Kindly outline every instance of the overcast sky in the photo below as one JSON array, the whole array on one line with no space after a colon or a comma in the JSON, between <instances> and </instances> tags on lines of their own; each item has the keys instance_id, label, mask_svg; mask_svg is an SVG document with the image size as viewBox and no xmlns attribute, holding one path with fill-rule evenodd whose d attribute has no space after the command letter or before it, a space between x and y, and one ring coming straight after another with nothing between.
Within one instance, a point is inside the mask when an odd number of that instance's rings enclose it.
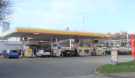
<instances>
[{"instance_id":1,"label":"overcast sky","mask_svg":"<svg viewBox=\"0 0 135 78\"><path fill-rule=\"evenodd\" d=\"M15 2L11 5L13 5L13 12L11 16L11 27L21 27L42 28L59 29L63 30L67 27L69 27L71 31L72 30L80 31L99 32L116 32L123 31L134 32L135 30L135 0L12 0Z\"/></svg>"}]
</instances>

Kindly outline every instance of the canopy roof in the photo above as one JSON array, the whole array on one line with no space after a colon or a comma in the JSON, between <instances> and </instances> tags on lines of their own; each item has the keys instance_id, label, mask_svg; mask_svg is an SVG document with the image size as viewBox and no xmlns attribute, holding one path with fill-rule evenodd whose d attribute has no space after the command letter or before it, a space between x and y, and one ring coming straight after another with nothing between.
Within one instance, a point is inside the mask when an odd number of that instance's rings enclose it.
<instances>
[{"instance_id":1,"label":"canopy roof","mask_svg":"<svg viewBox=\"0 0 135 78\"><path fill-rule=\"evenodd\" d=\"M104 34L99 33L85 32L71 31L66 31L58 30L44 29L29 28L17 28L13 31L9 32L4 35L4 38L15 37L31 37L36 40L48 40L52 38L64 39L75 38L79 39L83 39L86 38L84 39L88 38L86 39L91 38L96 38L100 39L109 38L109 36Z\"/></svg>"}]
</instances>

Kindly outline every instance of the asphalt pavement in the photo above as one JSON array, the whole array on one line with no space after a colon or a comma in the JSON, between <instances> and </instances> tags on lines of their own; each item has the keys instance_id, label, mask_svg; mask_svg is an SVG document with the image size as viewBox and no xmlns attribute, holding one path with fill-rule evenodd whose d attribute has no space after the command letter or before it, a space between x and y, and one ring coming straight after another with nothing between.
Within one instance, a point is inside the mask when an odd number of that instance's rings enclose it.
<instances>
[{"instance_id":1,"label":"asphalt pavement","mask_svg":"<svg viewBox=\"0 0 135 78\"><path fill-rule=\"evenodd\" d=\"M0 78L109 78L107 77L102 77L98 75L96 75L95 70L98 66L105 64L110 63L110 56L89 56L87 57L62 57L44 58L33 58L15 59L0 59ZM127 61L131 60L131 57L129 56L120 56L119 58L119 62Z\"/></svg>"}]
</instances>

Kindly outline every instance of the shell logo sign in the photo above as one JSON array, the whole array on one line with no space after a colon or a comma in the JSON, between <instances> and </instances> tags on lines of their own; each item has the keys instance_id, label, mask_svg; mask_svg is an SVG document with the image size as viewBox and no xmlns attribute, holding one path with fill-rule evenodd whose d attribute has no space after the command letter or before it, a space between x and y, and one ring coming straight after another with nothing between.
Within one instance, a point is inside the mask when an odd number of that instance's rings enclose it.
<instances>
[{"instance_id":1,"label":"shell logo sign","mask_svg":"<svg viewBox=\"0 0 135 78\"><path fill-rule=\"evenodd\" d=\"M135 35L133 34L131 34L130 39L132 52L131 53L134 60L135 60Z\"/></svg>"}]
</instances>

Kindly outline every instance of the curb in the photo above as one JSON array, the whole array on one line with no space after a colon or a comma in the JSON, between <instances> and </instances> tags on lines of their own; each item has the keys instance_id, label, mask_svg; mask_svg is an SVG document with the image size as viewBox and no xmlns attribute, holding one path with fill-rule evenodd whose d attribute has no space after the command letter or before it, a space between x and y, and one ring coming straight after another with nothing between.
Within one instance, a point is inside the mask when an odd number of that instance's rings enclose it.
<instances>
[{"instance_id":1,"label":"curb","mask_svg":"<svg viewBox=\"0 0 135 78\"><path fill-rule=\"evenodd\" d=\"M117 78L116 75L111 74L107 74L101 73L97 71L99 67L102 67L100 66L97 68L95 70L95 74L102 77L109 78ZM118 76L118 78L122 78L120 77Z\"/></svg>"},{"instance_id":2,"label":"curb","mask_svg":"<svg viewBox=\"0 0 135 78\"><path fill-rule=\"evenodd\" d=\"M122 75L125 74L125 73L120 73L108 74L104 74L97 71L98 67L95 71L95 74L99 76L105 77L106 78L106 77L109 78L135 78L135 74L134 76L130 76L128 75L130 73L126 73L127 74L126 76ZM131 73L135 73L135 72L129 72Z\"/></svg>"},{"instance_id":3,"label":"curb","mask_svg":"<svg viewBox=\"0 0 135 78\"><path fill-rule=\"evenodd\" d=\"M109 76L104 74L97 71L99 67L102 67L100 66L95 69L95 74L102 77L109 77Z\"/></svg>"}]
</instances>

